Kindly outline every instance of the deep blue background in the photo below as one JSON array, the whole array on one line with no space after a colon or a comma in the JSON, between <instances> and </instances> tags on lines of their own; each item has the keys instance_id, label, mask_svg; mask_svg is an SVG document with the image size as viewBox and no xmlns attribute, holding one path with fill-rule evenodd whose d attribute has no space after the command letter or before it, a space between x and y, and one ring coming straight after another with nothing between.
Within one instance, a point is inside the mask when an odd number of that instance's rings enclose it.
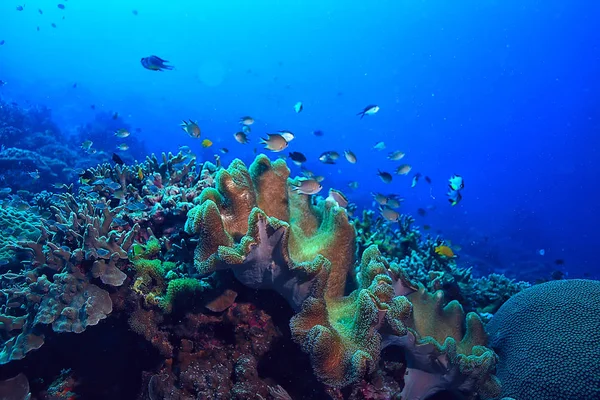
<instances>
[{"instance_id":1,"label":"deep blue background","mask_svg":"<svg viewBox=\"0 0 600 400\"><path fill-rule=\"evenodd\" d=\"M303 152L311 159L306 166L327 177L323 185L345 190L352 201L370 207L370 191L399 194L407 198L402 211L414 214L419 207L435 207L425 218L417 217L418 224L429 224L462 247L460 260L514 276L526 276L527 271L553 271L557 257L566 260L562 268L572 277L588 273L598 276L597 245L600 123L599 103L600 41L596 24L600 17L600 3L592 1L426 1L333 1L329 0L241 1L180 1L68 0L60 11L55 0L26 0L24 11L16 11L17 1L3 0L0 9L0 78L9 83L0 89L3 98L51 106L54 117L66 134L92 119L94 111L119 112L153 151L176 151L179 145L189 144L201 158L210 158L220 146L231 149L224 161L237 157L250 162L259 137L278 129L291 129L297 136L288 149ZM397 164L385 160L386 153L397 149L406 152L405 161L434 180L431 192L425 183L410 189L410 177L394 177L393 184L385 185L375 175L377 169L392 171ZM215 141L215 147L204 151L177 126L183 118L198 120L204 137ZM464 201L451 208L445 197L447 179L455 172L465 177ZM343 161L333 166L319 164L317 157L322 151L352 149L360 160L355 166ZM256 120L249 145L242 146L232 139L241 115L252 115ZM177 68L173 71L153 72L141 68L140 59L153 53L168 60ZM369 103L381 106L379 114L361 120L354 115ZM352 180L360 181L360 189L350 193L345 185ZM388 148L380 153L370 147L382 139ZM292 106L298 101L304 102L304 112L295 114ZM326 132L321 139L310 135L315 128Z\"/></svg>"}]
</instances>

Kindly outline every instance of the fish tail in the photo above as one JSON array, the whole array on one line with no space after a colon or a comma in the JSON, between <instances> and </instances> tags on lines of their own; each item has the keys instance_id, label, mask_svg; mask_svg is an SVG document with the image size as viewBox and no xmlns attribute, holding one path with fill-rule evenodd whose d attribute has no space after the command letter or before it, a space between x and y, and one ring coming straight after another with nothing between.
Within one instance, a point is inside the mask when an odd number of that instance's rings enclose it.
<instances>
[{"instance_id":1,"label":"fish tail","mask_svg":"<svg viewBox=\"0 0 600 400\"><path fill-rule=\"evenodd\" d=\"M360 112L356 114L357 116L360 115L360 119L364 119L363 118L365 114L364 110L363 112Z\"/></svg>"}]
</instances>

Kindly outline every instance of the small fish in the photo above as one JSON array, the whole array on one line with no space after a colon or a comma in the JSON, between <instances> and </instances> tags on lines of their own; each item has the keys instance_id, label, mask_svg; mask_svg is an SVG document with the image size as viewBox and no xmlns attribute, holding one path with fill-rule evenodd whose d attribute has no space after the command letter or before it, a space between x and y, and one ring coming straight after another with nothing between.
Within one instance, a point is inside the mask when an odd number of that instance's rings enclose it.
<instances>
[{"instance_id":1,"label":"small fish","mask_svg":"<svg viewBox=\"0 0 600 400\"><path fill-rule=\"evenodd\" d=\"M400 206L402 201L404 201L404 199L402 198L395 197L395 195L391 195L387 197L387 206L391 208L399 208Z\"/></svg>"},{"instance_id":2,"label":"small fish","mask_svg":"<svg viewBox=\"0 0 600 400\"><path fill-rule=\"evenodd\" d=\"M338 205L340 207L345 208L348 206L349 202L345 195L340 191L332 188L329 191L328 197L327 199L335 201Z\"/></svg>"},{"instance_id":3,"label":"small fish","mask_svg":"<svg viewBox=\"0 0 600 400\"><path fill-rule=\"evenodd\" d=\"M137 176L139 180L143 180L144 176L143 171L141 166L138 167Z\"/></svg>"},{"instance_id":4,"label":"small fish","mask_svg":"<svg viewBox=\"0 0 600 400\"><path fill-rule=\"evenodd\" d=\"M107 249L102 248L98 248L96 251L99 257L105 257L109 255L110 253L111 252Z\"/></svg>"},{"instance_id":5,"label":"small fish","mask_svg":"<svg viewBox=\"0 0 600 400\"><path fill-rule=\"evenodd\" d=\"M112 155L112 159L115 163L119 165L123 165L124 163L124 162L118 154L114 153Z\"/></svg>"},{"instance_id":6,"label":"small fish","mask_svg":"<svg viewBox=\"0 0 600 400\"><path fill-rule=\"evenodd\" d=\"M115 131L114 136L118 137L119 138L125 138L129 136L130 136L130 132L126 129L117 129L119 130Z\"/></svg>"},{"instance_id":7,"label":"small fish","mask_svg":"<svg viewBox=\"0 0 600 400\"><path fill-rule=\"evenodd\" d=\"M51 23L51 27L55 28L58 26L54 23Z\"/></svg>"},{"instance_id":8,"label":"small fish","mask_svg":"<svg viewBox=\"0 0 600 400\"><path fill-rule=\"evenodd\" d=\"M153 55L151 56L142 58L140 62L144 68L149 70L156 71L172 70L175 67L164 64L169 62L164 60L157 56Z\"/></svg>"},{"instance_id":9,"label":"small fish","mask_svg":"<svg viewBox=\"0 0 600 400\"><path fill-rule=\"evenodd\" d=\"M326 151L319 156L319 159L322 163L327 164L335 164L337 160L338 160L340 156L338 152L334 151Z\"/></svg>"},{"instance_id":10,"label":"small fish","mask_svg":"<svg viewBox=\"0 0 600 400\"><path fill-rule=\"evenodd\" d=\"M213 144L213 142L212 141L208 139L204 139L201 143L202 147L204 148L208 148L212 146Z\"/></svg>"},{"instance_id":11,"label":"small fish","mask_svg":"<svg viewBox=\"0 0 600 400\"><path fill-rule=\"evenodd\" d=\"M132 9L132 14L136 16L138 15L138 10L134 9L133 11Z\"/></svg>"},{"instance_id":12,"label":"small fish","mask_svg":"<svg viewBox=\"0 0 600 400\"><path fill-rule=\"evenodd\" d=\"M44 12L40 9L38 9L38 12L41 16L43 13Z\"/></svg>"},{"instance_id":13,"label":"small fish","mask_svg":"<svg viewBox=\"0 0 600 400\"><path fill-rule=\"evenodd\" d=\"M323 131L319 130L315 130L311 133L315 136L320 137L324 135Z\"/></svg>"},{"instance_id":14,"label":"small fish","mask_svg":"<svg viewBox=\"0 0 600 400\"><path fill-rule=\"evenodd\" d=\"M93 148L91 148L86 151L86 152L91 155L95 154L97 153L97 149Z\"/></svg>"},{"instance_id":15,"label":"small fish","mask_svg":"<svg viewBox=\"0 0 600 400\"><path fill-rule=\"evenodd\" d=\"M357 162L357 158L355 154L351 151L349 150L347 150L343 152L346 159L349 163L354 164Z\"/></svg>"},{"instance_id":16,"label":"small fish","mask_svg":"<svg viewBox=\"0 0 600 400\"><path fill-rule=\"evenodd\" d=\"M369 105L360 112L355 115L360 115L361 119L366 115L370 115L369 116L376 114L380 109L380 107L376 105Z\"/></svg>"},{"instance_id":17,"label":"small fish","mask_svg":"<svg viewBox=\"0 0 600 400\"><path fill-rule=\"evenodd\" d=\"M430 177L429 176L425 176L425 178L424 178L427 183L430 184L432 183L432 181Z\"/></svg>"},{"instance_id":18,"label":"small fish","mask_svg":"<svg viewBox=\"0 0 600 400\"><path fill-rule=\"evenodd\" d=\"M413 177L411 185L412 188L416 187L417 184L421 176L422 176L421 173L416 173Z\"/></svg>"},{"instance_id":19,"label":"small fish","mask_svg":"<svg viewBox=\"0 0 600 400\"><path fill-rule=\"evenodd\" d=\"M5 40L0 40L0 46L5 44Z\"/></svg>"},{"instance_id":20,"label":"small fish","mask_svg":"<svg viewBox=\"0 0 600 400\"><path fill-rule=\"evenodd\" d=\"M108 208L107 204L103 202L99 202L95 204L94 203L94 208L98 210L104 210Z\"/></svg>"},{"instance_id":21,"label":"small fish","mask_svg":"<svg viewBox=\"0 0 600 400\"><path fill-rule=\"evenodd\" d=\"M236 132L234 135L235 140L239 143L241 144L245 144L249 143L249 140L247 135L243 132Z\"/></svg>"},{"instance_id":22,"label":"small fish","mask_svg":"<svg viewBox=\"0 0 600 400\"><path fill-rule=\"evenodd\" d=\"M265 145L265 148L274 152L279 152L283 150L288 147L288 143L282 135L278 134L268 134L268 139L262 138L261 139L260 143Z\"/></svg>"},{"instance_id":23,"label":"small fish","mask_svg":"<svg viewBox=\"0 0 600 400\"><path fill-rule=\"evenodd\" d=\"M449 202L453 206L457 205L462 199L462 195L461 195L460 191L452 190L450 190L447 194Z\"/></svg>"},{"instance_id":24,"label":"small fish","mask_svg":"<svg viewBox=\"0 0 600 400\"><path fill-rule=\"evenodd\" d=\"M219 150L222 154L226 154L230 151L228 149L223 147L224 148L220 148Z\"/></svg>"},{"instance_id":25,"label":"small fish","mask_svg":"<svg viewBox=\"0 0 600 400\"><path fill-rule=\"evenodd\" d=\"M307 195L313 195L319 193L322 189L322 187L318 181L314 179L302 179L297 182L292 184L293 190L299 193Z\"/></svg>"},{"instance_id":26,"label":"small fish","mask_svg":"<svg viewBox=\"0 0 600 400\"><path fill-rule=\"evenodd\" d=\"M28 171L29 176L35 180L40 179L40 174L38 170L36 169L35 171L29 172Z\"/></svg>"},{"instance_id":27,"label":"small fish","mask_svg":"<svg viewBox=\"0 0 600 400\"><path fill-rule=\"evenodd\" d=\"M566 262L562 259L557 259L554 261L556 265L564 265L565 263Z\"/></svg>"},{"instance_id":28,"label":"small fish","mask_svg":"<svg viewBox=\"0 0 600 400\"><path fill-rule=\"evenodd\" d=\"M394 152L390 152L387 157L388 159L394 161L398 161L405 157L405 153L401 151L392 151Z\"/></svg>"},{"instance_id":29,"label":"small fish","mask_svg":"<svg viewBox=\"0 0 600 400\"><path fill-rule=\"evenodd\" d=\"M118 112L114 112L112 116L113 121L114 120L118 120L119 116L119 113Z\"/></svg>"},{"instance_id":30,"label":"small fish","mask_svg":"<svg viewBox=\"0 0 600 400\"><path fill-rule=\"evenodd\" d=\"M301 167L301 171L302 175L306 177L311 178L315 176L313 172L312 171L305 168L306 167Z\"/></svg>"},{"instance_id":31,"label":"small fish","mask_svg":"<svg viewBox=\"0 0 600 400\"><path fill-rule=\"evenodd\" d=\"M379 210L381 214L384 219L390 222L398 222L400 218L400 213L393 209L385 205L379 208Z\"/></svg>"},{"instance_id":32,"label":"small fish","mask_svg":"<svg viewBox=\"0 0 600 400\"><path fill-rule=\"evenodd\" d=\"M395 171L395 173L399 175L406 175L410 172L412 168L410 165L406 164L401 164Z\"/></svg>"},{"instance_id":33,"label":"small fish","mask_svg":"<svg viewBox=\"0 0 600 400\"><path fill-rule=\"evenodd\" d=\"M449 185L450 189L455 191L462 190L464 187L464 181L462 177L458 175L453 175L449 180Z\"/></svg>"},{"instance_id":34,"label":"small fish","mask_svg":"<svg viewBox=\"0 0 600 400\"><path fill-rule=\"evenodd\" d=\"M427 215L427 213L425 209L421 208L420 207L417 211L418 215L419 215L423 217Z\"/></svg>"},{"instance_id":35,"label":"small fish","mask_svg":"<svg viewBox=\"0 0 600 400\"><path fill-rule=\"evenodd\" d=\"M23 11L24 8L25 7L20 5L16 7L16 10L19 11Z\"/></svg>"},{"instance_id":36,"label":"small fish","mask_svg":"<svg viewBox=\"0 0 600 400\"><path fill-rule=\"evenodd\" d=\"M0 87L1 87L7 84L7 82L2 80L0 80Z\"/></svg>"},{"instance_id":37,"label":"small fish","mask_svg":"<svg viewBox=\"0 0 600 400\"><path fill-rule=\"evenodd\" d=\"M348 187L353 190L354 190L358 189L359 185L359 182L357 181L353 181L348 183Z\"/></svg>"},{"instance_id":38,"label":"small fish","mask_svg":"<svg viewBox=\"0 0 600 400\"><path fill-rule=\"evenodd\" d=\"M248 126L252 125L255 121L252 117L248 116L244 116L240 118L239 122L241 125Z\"/></svg>"},{"instance_id":39,"label":"small fish","mask_svg":"<svg viewBox=\"0 0 600 400\"><path fill-rule=\"evenodd\" d=\"M426 231L431 229L431 226L426 224L424 226L423 224L423 229L426 230Z\"/></svg>"},{"instance_id":40,"label":"small fish","mask_svg":"<svg viewBox=\"0 0 600 400\"><path fill-rule=\"evenodd\" d=\"M448 258L453 258L456 256L455 255L452 249L448 246L444 245L440 245L435 248L435 253L441 256Z\"/></svg>"},{"instance_id":41,"label":"small fish","mask_svg":"<svg viewBox=\"0 0 600 400\"><path fill-rule=\"evenodd\" d=\"M187 123L184 119L180 125L182 128L190 137L195 138L199 138L201 135L201 130L197 123L198 122L193 121L190 119Z\"/></svg>"},{"instance_id":42,"label":"small fish","mask_svg":"<svg viewBox=\"0 0 600 400\"><path fill-rule=\"evenodd\" d=\"M386 205L388 201L388 197L380 193L371 193L372 197L373 197L374 201L381 205Z\"/></svg>"},{"instance_id":43,"label":"small fish","mask_svg":"<svg viewBox=\"0 0 600 400\"><path fill-rule=\"evenodd\" d=\"M116 182L112 182L108 184L107 187L114 191L121 189L122 185L120 183Z\"/></svg>"},{"instance_id":44,"label":"small fish","mask_svg":"<svg viewBox=\"0 0 600 400\"><path fill-rule=\"evenodd\" d=\"M302 164L303 163L307 161L307 159L305 155L303 153L299 152L291 152L290 154L289 152L289 157L295 165L301 166Z\"/></svg>"},{"instance_id":45,"label":"small fish","mask_svg":"<svg viewBox=\"0 0 600 400\"><path fill-rule=\"evenodd\" d=\"M242 132L246 134L247 135L249 135L251 132L251 127L248 125L242 125Z\"/></svg>"},{"instance_id":46,"label":"small fish","mask_svg":"<svg viewBox=\"0 0 600 400\"><path fill-rule=\"evenodd\" d=\"M280 130L282 131L278 131L278 132L288 143L294 139L295 137L295 136L292 132L285 130Z\"/></svg>"},{"instance_id":47,"label":"small fish","mask_svg":"<svg viewBox=\"0 0 600 400\"><path fill-rule=\"evenodd\" d=\"M392 176L390 173L378 170L378 172L377 174L384 183L388 184L392 182Z\"/></svg>"},{"instance_id":48,"label":"small fish","mask_svg":"<svg viewBox=\"0 0 600 400\"><path fill-rule=\"evenodd\" d=\"M78 83L77 85L77 83L73 83L72 88L75 88L73 89L77 88Z\"/></svg>"},{"instance_id":49,"label":"small fish","mask_svg":"<svg viewBox=\"0 0 600 400\"><path fill-rule=\"evenodd\" d=\"M86 151L90 149L92 147L93 143L91 140L86 140L81 144L81 148Z\"/></svg>"},{"instance_id":50,"label":"small fish","mask_svg":"<svg viewBox=\"0 0 600 400\"><path fill-rule=\"evenodd\" d=\"M129 145L125 144L127 143L122 143L118 145L117 144L117 149L123 151L127 151L129 149Z\"/></svg>"},{"instance_id":51,"label":"small fish","mask_svg":"<svg viewBox=\"0 0 600 400\"><path fill-rule=\"evenodd\" d=\"M302 102L298 102L294 105L294 109L296 113L299 113L303 111L303 106Z\"/></svg>"},{"instance_id":52,"label":"small fish","mask_svg":"<svg viewBox=\"0 0 600 400\"><path fill-rule=\"evenodd\" d=\"M128 222L125 220L121 218L117 217L113 218L111 225L112 224L113 224L120 227L124 227L124 226L128 225Z\"/></svg>"},{"instance_id":53,"label":"small fish","mask_svg":"<svg viewBox=\"0 0 600 400\"><path fill-rule=\"evenodd\" d=\"M382 141L381 141L377 143L373 146L373 149L378 150L384 150L386 147L385 143Z\"/></svg>"},{"instance_id":54,"label":"small fish","mask_svg":"<svg viewBox=\"0 0 600 400\"><path fill-rule=\"evenodd\" d=\"M65 5L60 3L58 5L57 3L57 7L62 10L63 10L65 9Z\"/></svg>"}]
</instances>

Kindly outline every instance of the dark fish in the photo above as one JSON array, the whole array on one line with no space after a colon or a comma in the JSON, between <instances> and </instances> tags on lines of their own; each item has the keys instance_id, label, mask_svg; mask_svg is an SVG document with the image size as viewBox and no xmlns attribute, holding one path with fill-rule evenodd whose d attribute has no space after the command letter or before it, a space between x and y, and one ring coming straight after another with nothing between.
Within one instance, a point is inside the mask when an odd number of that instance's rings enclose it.
<instances>
[{"instance_id":1,"label":"dark fish","mask_svg":"<svg viewBox=\"0 0 600 400\"><path fill-rule=\"evenodd\" d=\"M77 88L77 83L74 83L72 86L72 88Z\"/></svg>"},{"instance_id":2,"label":"dark fish","mask_svg":"<svg viewBox=\"0 0 600 400\"><path fill-rule=\"evenodd\" d=\"M119 113L117 112L115 112L112 117L113 120L117 120L119 117Z\"/></svg>"},{"instance_id":3,"label":"dark fish","mask_svg":"<svg viewBox=\"0 0 600 400\"><path fill-rule=\"evenodd\" d=\"M377 113L379 111L380 107L376 105L369 105L360 112L355 115L360 115L361 119L366 115L373 115Z\"/></svg>"},{"instance_id":4,"label":"dark fish","mask_svg":"<svg viewBox=\"0 0 600 400\"><path fill-rule=\"evenodd\" d=\"M51 25L54 29L55 28L57 27L55 23L51 23Z\"/></svg>"},{"instance_id":5,"label":"dark fish","mask_svg":"<svg viewBox=\"0 0 600 400\"><path fill-rule=\"evenodd\" d=\"M57 6L58 8L63 10L65 9L65 5L64 4L60 4L60 2Z\"/></svg>"},{"instance_id":6,"label":"dark fish","mask_svg":"<svg viewBox=\"0 0 600 400\"><path fill-rule=\"evenodd\" d=\"M5 40L0 40L0 45L4 45L5 44Z\"/></svg>"},{"instance_id":7,"label":"dark fish","mask_svg":"<svg viewBox=\"0 0 600 400\"><path fill-rule=\"evenodd\" d=\"M559 280L563 279L565 275L564 272L557 270L552 272L551 276L553 280Z\"/></svg>"},{"instance_id":8,"label":"dark fish","mask_svg":"<svg viewBox=\"0 0 600 400\"><path fill-rule=\"evenodd\" d=\"M322 153L319 157L319 159L322 163L327 164L335 164L336 160L339 159L340 155L335 151L329 151Z\"/></svg>"},{"instance_id":9,"label":"dark fish","mask_svg":"<svg viewBox=\"0 0 600 400\"><path fill-rule=\"evenodd\" d=\"M303 163L307 161L307 159L304 154L303 154L300 152L290 152L289 155L289 157L292 161L295 164L299 166Z\"/></svg>"},{"instance_id":10,"label":"dark fish","mask_svg":"<svg viewBox=\"0 0 600 400\"><path fill-rule=\"evenodd\" d=\"M138 15L138 11L134 9L133 11L132 9L132 14L136 16Z\"/></svg>"},{"instance_id":11,"label":"dark fish","mask_svg":"<svg viewBox=\"0 0 600 400\"><path fill-rule=\"evenodd\" d=\"M171 70L175 67L164 64L169 61L164 60L157 56L153 55L151 56L142 58L141 63L143 67L149 70L156 71Z\"/></svg>"},{"instance_id":12,"label":"dark fish","mask_svg":"<svg viewBox=\"0 0 600 400\"><path fill-rule=\"evenodd\" d=\"M95 110L96 106L93 104L91 104L90 107L92 110Z\"/></svg>"},{"instance_id":13,"label":"dark fish","mask_svg":"<svg viewBox=\"0 0 600 400\"><path fill-rule=\"evenodd\" d=\"M40 15L44 13L43 12L41 9L38 9L38 11Z\"/></svg>"},{"instance_id":14,"label":"dark fish","mask_svg":"<svg viewBox=\"0 0 600 400\"><path fill-rule=\"evenodd\" d=\"M424 178L427 183L430 184L432 183L432 181L430 177L429 176L425 176L425 178Z\"/></svg>"},{"instance_id":15,"label":"dark fish","mask_svg":"<svg viewBox=\"0 0 600 400\"><path fill-rule=\"evenodd\" d=\"M387 184L391 183L392 179L392 175L390 173L378 170L378 171L377 175L380 177L383 182Z\"/></svg>"},{"instance_id":16,"label":"dark fish","mask_svg":"<svg viewBox=\"0 0 600 400\"><path fill-rule=\"evenodd\" d=\"M320 137L324 135L323 131L319 130L316 130L312 132L314 136L316 136Z\"/></svg>"},{"instance_id":17,"label":"dark fish","mask_svg":"<svg viewBox=\"0 0 600 400\"><path fill-rule=\"evenodd\" d=\"M416 173L413 177L411 185L413 188L417 185L418 181L422 175L420 174L422 173Z\"/></svg>"},{"instance_id":18,"label":"dark fish","mask_svg":"<svg viewBox=\"0 0 600 400\"><path fill-rule=\"evenodd\" d=\"M114 153L112 155L112 159L115 163L119 165L123 165L124 163L124 162L118 154Z\"/></svg>"},{"instance_id":19,"label":"dark fish","mask_svg":"<svg viewBox=\"0 0 600 400\"><path fill-rule=\"evenodd\" d=\"M556 265L564 265L565 261L562 259L556 259L555 262Z\"/></svg>"},{"instance_id":20,"label":"dark fish","mask_svg":"<svg viewBox=\"0 0 600 400\"><path fill-rule=\"evenodd\" d=\"M417 211L418 215L419 215L423 217L427 215L427 213L425 209L421 208L420 207Z\"/></svg>"},{"instance_id":21,"label":"dark fish","mask_svg":"<svg viewBox=\"0 0 600 400\"><path fill-rule=\"evenodd\" d=\"M16 10L19 11L23 11L24 7L20 5L16 7Z\"/></svg>"},{"instance_id":22,"label":"dark fish","mask_svg":"<svg viewBox=\"0 0 600 400\"><path fill-rule=\"evenodd\" d=\"M460 191L450 190L447 194L449 202L453 206L457 205L462 199L462 195L461 195Z\"/></svg>"}]
</instances>

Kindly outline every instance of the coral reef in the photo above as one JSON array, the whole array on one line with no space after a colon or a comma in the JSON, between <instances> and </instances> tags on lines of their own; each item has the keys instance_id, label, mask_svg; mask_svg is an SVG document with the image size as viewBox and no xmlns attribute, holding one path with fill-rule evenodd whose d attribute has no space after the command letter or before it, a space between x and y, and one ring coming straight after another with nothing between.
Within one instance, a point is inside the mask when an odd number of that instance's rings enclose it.
<instances>
[{"instance_id":1,"label":"coral reef","mask_svg":"<svg viewBox=\"0 0 600 400\"><path fill-rule=\"evenodd\" d=\"M414 219L407 215L402 215L397 229L393 229L390 224L385 224L381 218L377 218L374 212L370 210L365 210L360 218L352 219L357 231L357 241L360 251L375 243L385 256L397 262L406 270L412 279L419 282L431 291L444 290L448 299L459 301L466 310L486 314L492 314L506 301L515 294L531 286L528 282L516 282L507 278L503 275L493 274L477 278L473 276L473 267L465 268L458 266L456 259L452 257L446 257L436 252L437 246L445 246L450 244L442 238L428 236L424 238L418 228L414 226Z\"/></svg>"},{"instance_id":2,"label":"coral reef","mask_svg":"<svg viewBox=\"0 0 600 400\"><path fill-rule=\"evenodd\" d=\"M491 339L490 344L499 355L498 374L503 384L502 394L517 399L591 399L600 397L600 302L600 282L588 280L558 280L536 285L514 296L501 307L487 327Z\"/></svg>"},{"instance_id":3,"label":"coral reef","mask_svg":"<svg viewBox=\"0 0 600 400\"><path fill-rule=\"evenodd\" d=\"M493 313L507 297L501 293L513 283L498 276L476 279L435 248L445 243L441 238L422 240L410 217L403 216L398 233L378 224L368 212L362 220L351 220L346 209L330 199L303 195L291 190L294 182L284 160L271 161L261 154L248 167L238 159L222 169L218 160L197 165L194 156L164 153L139 163L119 165L101 164L81 173L82 183L59 194L40 193L27 202L5 192L5 218L18 221L24 232L11 231L3 244L9 261L0 273L0 365L19 361L34 349L40 349L50 335L63 332L84 333L108 317L121 321L163 360L145 372L140 395L149 398L285 398L286 382L266 381L260 365L281 339L308 354L315 376L328 388L314 387L319 396L327 391L332 398L388 398L395 396L413 400L441 392L455 393L467 398L493 398L500 390L494 374L498 356L488 348L482 321L472 310ZM252 302L264 288L280 293L282 304L268 314ZM392 360L382 358L382 351L396 351ZM283 329L276 328L275 319L280 317ZM19 209L20 201L31 205ZM301 389L291 388L291 397Z\"/></svg>"}]
</instances>

